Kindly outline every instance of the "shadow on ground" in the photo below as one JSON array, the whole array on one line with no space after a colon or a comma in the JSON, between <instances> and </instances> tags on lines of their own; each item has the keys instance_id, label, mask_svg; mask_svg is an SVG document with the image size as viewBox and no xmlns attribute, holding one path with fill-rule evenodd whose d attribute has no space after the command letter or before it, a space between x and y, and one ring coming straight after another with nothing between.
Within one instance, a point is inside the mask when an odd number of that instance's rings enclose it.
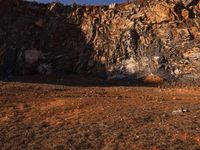
<instances>
[{"instance_id":1,"label":"shadow on ground","mask_svg":"<svg viewBox=\"0 0 200 150\"><path fill-rule=\"evenodd\" d=\"M40 75L22 76L11 77L8 79L2 79L1 77L0 81L5 82L15 82L30 83L47 84L51 84L69 86L90 87L103 87L122 86L135 86L150 87L154 87L159 86L159 84L151 83L146 83L141 80L134 80L126 79L122 80L118 79L114 79L110 80L104 79L101 78L88 75L82 75L72 74L70 75L58 75L44 76Z\"/></svg>"}]
</instances>

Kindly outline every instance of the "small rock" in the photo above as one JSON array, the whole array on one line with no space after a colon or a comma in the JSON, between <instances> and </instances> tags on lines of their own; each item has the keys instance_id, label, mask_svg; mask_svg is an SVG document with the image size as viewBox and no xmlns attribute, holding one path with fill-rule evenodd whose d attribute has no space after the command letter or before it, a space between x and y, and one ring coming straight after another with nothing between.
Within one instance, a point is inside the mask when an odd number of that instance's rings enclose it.
<instances>
[{"instance_id":1,"label":"small rock","mask_svg":"<svg viewBox=\"0 0 200 150\"><path fill-rule=\"evenodd\" d=\"M163 78L157 75L151 74L149 74L149 75L145 77L144 82L151 83L161 83L165 80Z\"/></svg>"},{"instance_id":2,"label":"small rock","mask_svg":"<svg viewBox=\"0 0 200 150\"><path fill-rule=\"evenodd\" d=\"M116 98L117 100L121 100L122 98L122 96L117 96Z\"/></svg>"},{"instance_id":3,"label":"small rock","mask_svg":"<svg viewBox=\"0 0 200 150\"><path fill-rule=\"evenodd\" d=\"M177 110L173 110L172 113L174 115L178 114L183 113L182 110L183 109L175 109Z\"/></svg>"},{"instance_id":4,"label":"small rock","mask_svg":"<svg viewBox=\"0 0 200 150\"><path fill-rule=\"evenodd\" d=\"M187 108L182 108L182 112L185 113L185 112L189 112L191 111Z\"/></svg>"},{"instance_id":5,"label":"small rock","mask_svg":"<svg viewBox=\"0 0 200 150\"><path fill-rule=\"evenodd\" d=\"M112 9L116 7L116 3L111 4L109 5L109 9Z\"/></svg>"},{"instance_id":6,"label":"small rock","mask_svg":"<svg viewBox=\"0 0 200 150\"><path fill-rule=\"evenodd\" d=\"M101 57L101 62L104 63L106 62L106 58L104 57L105 56Z\"/></svg>"},{"instance_id":7,"label":"small rock","mask_svg":"<svg viewBox=\"0 0 200 150\"><path fill-rule=\"evenodd\" d=\"M177 76L181 74L181 71L179 69L175 69L174 74Z\"/></svg>"},{"instance_id":8,"label":"small rock","mask_svg":"<svg viewBox=\"0 0 200 150\"><path fill-rule=\"evenodd\" d=\"M174 115L182 113L190 112L188 108L182 108L184 107L177 109L172 111L173 116Z\"/></svg>"},{"instance_id":9,"label":"small rock","mask_svg":"<svg viewBox=\"0 0 200 150\"><path fill-rule=\"evenodd\" d=\"M188 10L184 9L181 11L181 13L182 17L186 20L189 19L189 14Z\"/></svg>"}]
</instances>

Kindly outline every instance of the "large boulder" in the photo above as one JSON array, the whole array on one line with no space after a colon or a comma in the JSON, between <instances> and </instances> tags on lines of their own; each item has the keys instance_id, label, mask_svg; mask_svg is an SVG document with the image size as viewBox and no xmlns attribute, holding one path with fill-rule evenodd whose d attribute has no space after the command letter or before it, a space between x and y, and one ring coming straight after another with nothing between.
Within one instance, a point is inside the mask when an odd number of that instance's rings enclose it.
<instances>
[{"instance_id":1,"label":"large boulder","mask_svg":"<svg viewBox=\"0 0 200 150\"><path fill-rule=\"evenodd\" d=\"M31 49L33 50L26 50L25 53L25 59L26 63L30 64L31 65L32 65L39 62L39 60L45 59L44 58L44 57L41 51L40 51L36 49Z\"/></svg>"}]
</instances>

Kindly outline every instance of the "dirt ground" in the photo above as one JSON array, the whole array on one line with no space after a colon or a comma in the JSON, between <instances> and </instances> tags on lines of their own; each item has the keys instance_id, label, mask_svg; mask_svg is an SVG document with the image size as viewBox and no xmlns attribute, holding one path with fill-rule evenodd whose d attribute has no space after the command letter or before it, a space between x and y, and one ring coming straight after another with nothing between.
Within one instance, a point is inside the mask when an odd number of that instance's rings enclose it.
<instances>
[{"instance_id":1,"label":"dirt ground","mask_svg":"<svg viewBox=\"0 0 200 150\"><path fill-rule=\"evenodd\" d=\"M46 150L50 149L61 150L119 150L138 150L200 150L200 88L196 87L169 88L157 87L134 84L124 84L116 82L107 82L103 80L93 79L84 80L82 77L78 78L66 77L49 78L48 77L25 77L23 79L17 78L12 81L0 81L0 150Z\"/></svg>"}]
</instances>

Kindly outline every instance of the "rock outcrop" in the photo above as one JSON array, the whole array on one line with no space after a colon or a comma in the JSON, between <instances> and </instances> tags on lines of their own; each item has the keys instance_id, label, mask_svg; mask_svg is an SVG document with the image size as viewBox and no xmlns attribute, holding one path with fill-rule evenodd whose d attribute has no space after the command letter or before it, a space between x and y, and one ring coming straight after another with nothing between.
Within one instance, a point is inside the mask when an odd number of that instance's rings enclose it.
<instances>
[{"instance_id":1,"label":"rock outcrop","mask_svg":"<svg viewBox=\"0 0 200 150\"><path fill-rule=\"evenodd\" d=\"M19 1L0 1L0 17L0 72L2 76L33 74L37 73L46 74L65 74L69 73L90 74L111 79L116 78L141 79L148 80L153 78L159 81L168 80L188 81L188 82L200 80L200 4L199 0L163 0L159 1L147 0L137 0L133 2L124 4L113 4L109 6L80 6L75 4L72 6L65 6L59 3L41 4L17 0Z\"/></svg>"}]
</instances>

